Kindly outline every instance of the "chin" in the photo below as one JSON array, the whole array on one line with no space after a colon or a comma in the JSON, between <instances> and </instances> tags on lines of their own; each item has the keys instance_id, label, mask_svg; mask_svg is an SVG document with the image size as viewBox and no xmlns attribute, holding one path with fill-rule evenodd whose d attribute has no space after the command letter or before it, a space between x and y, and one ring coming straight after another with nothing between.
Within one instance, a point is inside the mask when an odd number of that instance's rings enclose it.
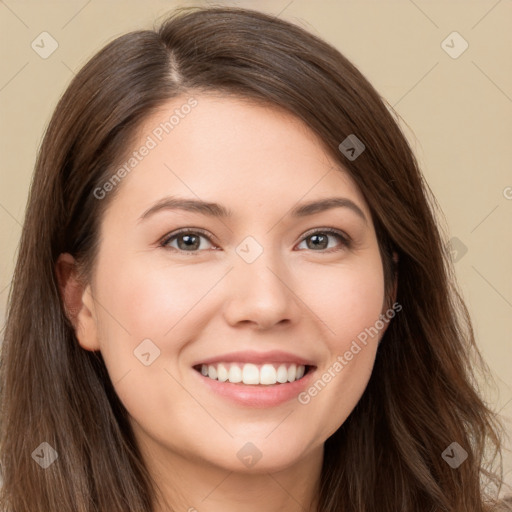
<instances>
[{"instance_id":1,"label":"chin","mask_svg":"<svg viewBox=\"0 0 512 512\"><path fill-rule=\"evenodd\" d=\"M201 459L226 470L239 473L254 474L273 473L282 471L294 466L307 456L304 450L304 443L297 443L301 436L297 435L293 443L286 444L284 439L277 437L273 440L261 438L251 440L248 436L241 439L233 439L221 447L217 444L219 451L209 454L204 452L198 455Z\"/></svg>"}]
</instances>

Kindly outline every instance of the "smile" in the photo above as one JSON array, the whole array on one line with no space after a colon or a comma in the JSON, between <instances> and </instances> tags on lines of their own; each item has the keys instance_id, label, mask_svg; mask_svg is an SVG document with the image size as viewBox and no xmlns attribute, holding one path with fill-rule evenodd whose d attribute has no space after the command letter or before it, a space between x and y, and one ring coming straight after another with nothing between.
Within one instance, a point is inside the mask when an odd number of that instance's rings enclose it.
<instances>
[{"instance_id":1,"label":"smile","mask_svg":"<svg viewBox=\"0 0 512 512\"><path fill-rule=\"evenodd\" d=\"M266 386L280 384L291 383L301 379L308 371L310 366L292 363L282 363L278 364L268 363L261 364L230 362L232 363L220 362L221 363L196 365L194 369L201 373L204 377L221 382L227 382L235 384L240 383L248 385L262 385Z\"/></svg>"}]
</instances>

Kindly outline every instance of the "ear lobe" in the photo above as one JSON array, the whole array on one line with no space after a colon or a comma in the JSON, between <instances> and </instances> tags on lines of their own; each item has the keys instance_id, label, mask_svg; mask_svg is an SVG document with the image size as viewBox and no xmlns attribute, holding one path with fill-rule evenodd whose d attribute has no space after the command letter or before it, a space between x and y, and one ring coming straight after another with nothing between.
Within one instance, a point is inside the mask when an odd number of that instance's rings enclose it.
<instances>
[{"instance_id":1,"label":"ear lobe","mask_svg":"<svg viewBox=\"0 0 512 512\"><path fill-rule=\"evenodd\" d=\"M99 349L94 312L94 302L91 295L90 286L85 284L80 280L76 261L70 253L63 253L59 255L55 268L60 292L64 306L66 316L74 327L75 333L79 343L84 349L94 351Z\"/></svg>"}]
</instances>

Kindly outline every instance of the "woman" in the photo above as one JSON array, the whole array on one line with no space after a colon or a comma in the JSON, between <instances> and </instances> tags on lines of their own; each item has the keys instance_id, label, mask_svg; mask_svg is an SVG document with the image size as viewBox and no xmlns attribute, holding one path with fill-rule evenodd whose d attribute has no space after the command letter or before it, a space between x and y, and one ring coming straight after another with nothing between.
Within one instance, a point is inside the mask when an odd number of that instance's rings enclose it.
<instances>
[{"instance_id":1,"label":"woman","mask_svg":"<svg viewBox=\"0 0 512 512\"><path fill-rule=\"evenodd\" d=\"M2 355L2 507L14 511L255 511L485 511L495 504L487 485L499 486L501 479L491 464L500 447L500 425L474 388L474 370L486 368L476 347L468 313L454 285L454 276L433 214L433 202L407 142L380 97L358 70L334 48L294 25L251 10L218 8L193 10L170 18L157 30L130 33L111 42L85 65L66 90L51 120L37 161L11 294Z\"/></svg>"}]
</instances>

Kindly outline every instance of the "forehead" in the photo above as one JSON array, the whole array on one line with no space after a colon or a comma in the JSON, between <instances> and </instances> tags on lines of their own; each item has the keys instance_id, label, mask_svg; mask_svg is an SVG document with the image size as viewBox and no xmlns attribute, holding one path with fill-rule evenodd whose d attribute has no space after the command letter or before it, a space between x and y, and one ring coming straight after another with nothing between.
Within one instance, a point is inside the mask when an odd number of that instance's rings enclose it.
<instances>
[{"instance_id":1,"label":"forehead","mask_svg":"<svg viewBox=\"0 0 512 512\"><path fill-rule=\"evenodd\" d=\"M320 138L300 119L279 107L241 98L217 94L189 93L170 100L145 120L138 131L136 140L125 157L125 163L130 170L122 180L119 200L136 202L140 207L168 194L212 200L228 205L231 210L266 207L271 209L288 208L300 201L342 194L358 202L365 213L369 214L362 194L346 170L328 152Z\"/></svg>"}]
</instances>

